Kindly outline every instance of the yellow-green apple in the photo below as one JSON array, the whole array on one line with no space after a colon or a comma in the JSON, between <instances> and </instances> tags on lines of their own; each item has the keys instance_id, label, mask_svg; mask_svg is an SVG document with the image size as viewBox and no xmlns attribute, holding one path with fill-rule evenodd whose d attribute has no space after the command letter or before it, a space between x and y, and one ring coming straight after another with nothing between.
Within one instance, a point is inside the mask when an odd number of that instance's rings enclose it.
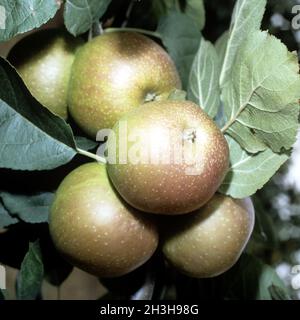
<instances>
[{"instance_id":1,"label":"yellow-green apple","mask_svg":"<svg viewBox=\"0 0 300 320\"><path fill-rule=\"evenodd\" d=\"M90 163L81 166L70 173L63 181L58 189L51 209L49 221L50 233L55 245L64 257L74 265L90 273L100 277L112 277L124 275L137 268L149 259L156 249L158 242L158 233L154 222L148 217L127 205L116 193L110 182L104 165L97 163Z\"/></svg>"},{"instance_id":2,"label":"yellow-green apple","mask_svg":"<svg viewBox=\"0 0 300 320\"><path fill-rule=\"evenodd\" d=\"M107 148L108 172L112 182L119 193L129 204L138 209L146 212L172 215L188 213L201 207L212 197L219 187L227 172L229 163L229 152L228 145L221 131L200 107L190 101L167 101L150 102L139 107L126 114L117 122L107 140Z\"/></svg>"},{"instance_id":3,"label":"yellow-green apple","mask_svg":"<svg viewBox=\"0 0 300 320\"><path fill-rule=\"evenodd\" d=\"M11 50L8 56L10 63L15 67L33 96L44 106L54 113L65 119L67 118L67 100L69 80L70 80L71 67L75 57L75 53L82 44L82 41L73 37L65 32L54 29L49 29L37 32L27 36L17 43Z\"/></svg>"},{"instance_id":4,"label":"yellow-green apple","mask_svg":"<svg viewBox=\"0 0 300 320\"><path fill-rule=\"evenodd\" d=\"M149 38L140 34L131 32L112 32L96 37L82 47L77 53L72 70L69 94L69 111L75 121L85 133L95 139L99 129L112 128L116 121L127 112L148 101L166 99L173 90L182 86L174 64L168 54L155 42Z\"/></svg>"},{"instance_id":5,"label":"yellow-green apple","mask_svg":"<svg viewBox=\"0 0 300 320\"><path fill-rule=\"evenodd\" d=\"M242 200L237 200L227 196L216 194L204 207L189 215L169 218L165 227L162 246L164 255L169 263L181 272L189 276L199 278L204 278L213 277L221 274L231 268L236 262L245 248L253 229L255 217L254 209L251 199L247 198Z\"/></svg>"}]
</instances>

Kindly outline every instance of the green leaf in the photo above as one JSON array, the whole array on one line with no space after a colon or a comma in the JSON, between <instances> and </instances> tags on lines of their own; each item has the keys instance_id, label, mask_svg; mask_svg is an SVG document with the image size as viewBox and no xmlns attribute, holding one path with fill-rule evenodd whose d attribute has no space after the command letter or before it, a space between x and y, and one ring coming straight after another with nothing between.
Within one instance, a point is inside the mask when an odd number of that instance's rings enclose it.
<instances>
[{"instance_id":1,"label":"green leaf","mask_svg":"<svg viewBox=\"0 0 300 320\"><path fill-rule=\"evenodd\" d=\"M258 137L251 132L251 129L238 122L235 122L230 128L230 130L225 131L230 134L230 136L234 138L240 145L250 153L255 154L261 151L265 151L268 147L261 141L260 141ZM224 114L224 118L226 119L226 117ZM223 129L225 125L226 124L224 124Z\"/></svg>"},{"instance_id":2,"label":"green leaf","mask_svg":"<svg viewBox=\"0 0 300 320\"><path fill-rule=\"evenodd\" d=\"M44 274L44 269L39 241L29 244L29 250L25 256L23 260L19 274L18 273L16 292L18 300L32 300L36 299L40 292Z\"/></svg>"},{"instance_id":3,"label":"green leaf","mask_svg":"<svg viewBox=\"0 0 300 320\"><path fill-rule=\"evenodd\" d=\"M169 12L170 11L175 9L176 10L179 12L181 11L179 0L153 0L152 2L152 6L154 10L158 17L168 14Z\"/></svg>"},{"instance_id":4,"label":"green leaf","mask_svg":"<svg viewBox=\"0 0 300 320\"><path fill-rule=\"evenodd\" d=\"M201 31L205 25L205 10L203 0L186 0L184 4L182 5L179 0L152 0L152 9L154 13L157 17L161 17L169 14L172 10L176 10L179 13L185 13L187 17L193 20Z\"/></svg>"},{"instance_id":5,"label":"green leaf","mask_svg":"<svg viewBox=\"0 0 300 320\"><path fill-rule=\"evenodd\" d=\"M204 28L205 24L205 10L203 0L187 0L186 3L185 10L184 10L187 15L192 19L193 19L198 26L201 31Z\"/></svg>"},{"instance_id":6,"label":"green leaf","mask_svg":"<svg viewBox=\"0 0 300 320\"><path fill-rule=\"evenodd\" d=\"M0 167L21 170L46 170L55 168L69 162L76 154L76 148L71 127L66 122L59 117L53 114L37 102L31 95L21 79L13 67L6 61L0 57L0 159Z\"/></svg>"},{"instance_id":7,"label":"green leaf","mask_svg":"<svg viewBox=\"0 0 300 320\"><path fill-rule=\"evenodd\" d=\"M266 182L273 176L284 162L288 159L288 155L284 154L277 154L268 149L267 150L254 155L248 153L240 147L240 145L233 139L227 136L228 143L230 151L230 168L219 190L221 192L235 198L244 198L252 195L259 189L263 187Z\"/></svg>"},{"instance_id":8,"label":"green leaf","mask_svg":"<svg viewBox=\"0 0 300 320\"><path fill-rule=\"evenodd\" d=\"M64 17L65 25L68 31L75 36L79 35L87 31L91 28L93 23L97 21L102 17L111 1L112 0L84 0L86 1L78 0L66 0L64 11Z\"/></svg>"},{"instance_id":9,"label":"green leaf","mask_svg":"<svg viewBox=\"0 0 300 320\"><path fill-rule=\"evenodd\" d=\"M288 295L287 290L286 290L281 287L277 286L273 284L268 288L272 300L291 300L290 296Z\"/></svg>"},{"instance_id":10,"label":"green leaf","mask_svg":"<svg viewBox=\"0 0 300 320\"><path fill-rule=\"evenodd\" d=\"M170 94L168 98L168 100L183 101L187 100L186 99L187 93L185 91L176 89L174 90L170 93Z\"/></svg>"},{"instance_id":11,"label":"green leaf","mask_svg":"<svg viewBox=\"0 0 300 320\"><path fill-rule=\"evenodd\" d=\"M5 296L2 290L0 288L0 301L5 300Z\"/></svg>"},{"instance_id":12,"label":"green leaf","mask_svg":"<svg viewBox=\"0 0 300 320\"><path fill-rule=\"evenodd\" d=\"M243 300L271 300L272 298L269 288L273 286L279 287L286 295L288 297L287 289L273 268L251 255L243 254L238 264L225 275L228 285L227 298Z\"/></svg>"},{"instance_id":13,"label":"green leaf","mask_svg":"<svg viewBox=\"0 0 300 320\"><path fill-rule=\"evenodd\" d=\"M218 39L215 44L215 47L218 55L222 67L223 64L226 52L227 45L229 37L229 31L225 31Z\"/></svg>"},{"instance_id":14,"label":"green leaf","mask_svg":"<svg viewBox=\"0 0 300 320\"><path fill-rule=\"evenodd\" d=\"M220 104L220 90L219 86L220 66L219 59L215 47L208 41L202 39L191 69L189 80L188 95L188 99L195 102L197 104L212 118L213 118L217 115Z\"/></svg>"},{"instance_id":15,"label":"green leaf","mask_svg":"<svg viewBox=\"0 0 300 320\"><path fill-rule=\"evenodd\" d=\"M0 201L0 229L7 227L14 224L18 223L20 221L16 218L11 216L7 210L6 209Z\"/></svg>"},{"instance_id":16,"label":"green leaf","mask_svg":"<svg viewBox=\"0 0 300 320\"><path fill-rule=\"evenodd\" d=\"M266 32L256 31L251 34L239 50L239 55L236 60L235 67L231 74L231 81L227 83L223 90L222 96L224 104L224 111L228 120L223 130L237 140L241 146L249 152L253 153L270 148L275 152L281 152L283 149L288 150L295 144L298 127L299 105L298 101L300 94L300 80L298 63L298 59L296 53L291 53L287 50L286 46L277 39Z\"/></svg>"},{"instance_id":17,"label":"green leaf","mask_svg":"<svg viewBox=\"0 0 300 320\"><path fill-rule=\"evenodd\" d=\"M164 46L166 47L170 55L174 61L182 81L183 89L187 89L189 75L193 60L199 46L201 38L201 34L195 22L186 15L173 10L166 16L165 16L160 19L157 31L161 35Z\"/></svg>"},{"instance_id":18,"label":"green leaf","mask_svg":"<svg viewBox=\"0 0 300 320\"><path fill-rule=\"evenodd\" d=\"M231 22L229 33L229 37L224 58L224 61L220 77L220 81L221 87L228 81L230 80L230 74L233 68L236 66L235 59L240 48L240 46L244 41L246 37L254 31L260 29L261 23L265 10L266 4L266 0L238 0L236 3Z\"/></svg>"},{"instance_id":19,"label":"green leaf","mask_svg":"<svg viewBox=\"0 0 300 320\"><path fill-rule=\"evenodd\" d=\"M263 206L261 202L258 197L253 197L252 199L254 203L256 221L252 239L271 249L277 248L278 242L278 237L274 222L270 214L270 210L266 210Z\"/></svg>"},{"instance_id":20,"label":"green leaf","mask_svg":"<svg viewBox=\"0 0 300 320\"><path fill-rule=\"evenodd\" d=\"M53 17L58 10L60 6L58 0L49 0L45 1L35 0L0 0L0 6L4 7L5 11L5 29L0 29L0 42L8 40L12 38L18 34L26 32L39 27L44 24Z\"/></svg>"},{"instance_id":21,"label":"green leaf","mask_svg":"<svg viewBox=\"0 0 300 320\"><path fill-rule=\"evenodd\" d=\"M91 150L95 148L100 144L95 141L91 140L85 137L79 136L75 136L75 139L77 148L83 149L83 150L87 151Z\"/></svg>"},{"instance_id":22,"label":"green leaf","mask_svg":"<svg viewBox=\"0 0 300 320\"><path fill-rule=\"evenodd\" d=\"M6 209L12 217L16 217L25 222L30 223L39 223L48 222L49 208L52 203L54 195L53 193L47 192L36 195L23 195L13 194L5 192L0 192L0 197Z\"/></svg>"}]
</instances>

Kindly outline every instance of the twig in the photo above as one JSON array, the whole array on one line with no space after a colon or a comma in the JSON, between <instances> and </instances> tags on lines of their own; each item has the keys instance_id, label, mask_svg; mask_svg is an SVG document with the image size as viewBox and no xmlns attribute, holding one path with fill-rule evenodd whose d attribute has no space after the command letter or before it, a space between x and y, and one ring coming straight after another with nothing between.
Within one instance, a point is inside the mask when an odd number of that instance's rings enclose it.
<instances>
[{"instance_id":1,"label":"twig","mask_svg":"<svg viewBox=\"0 0 300 320\"><path fill-rule=\"evenodd\" d=\"M97 161L101 163L105 164L107 163L106 159L102 157L97 155L84 150L79 148L77 148L77 152L82 155L88 157Z\"/></svg>"}]
</instances>

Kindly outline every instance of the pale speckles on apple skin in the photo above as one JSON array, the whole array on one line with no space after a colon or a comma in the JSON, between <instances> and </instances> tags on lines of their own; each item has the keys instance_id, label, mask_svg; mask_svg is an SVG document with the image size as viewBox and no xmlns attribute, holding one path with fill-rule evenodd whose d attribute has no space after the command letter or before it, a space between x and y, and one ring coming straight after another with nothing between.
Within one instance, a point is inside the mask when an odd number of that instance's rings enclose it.
<instances>
[{"instance_id":1,"label":"pale speckles on apple skin","mask_svg":"<svg viewBox=\"0 0 300 320\"><path fill-rule=\"evenodd\" d=\"M94 138L98 130L106 128L111 128L122 115L143 103L147 93L154 93L165 99L174 88L181 88L180 80L174 64L166 52L152 40L142 35L130 32L113 32L95 38L84 46L77 54L73 65L70 83L69 98L69 111L76 122L87 134Z\"/></svg>"},{"instance_id":2,"label":"pale speckles on apple skin","mask_svg":"<svg viewBox=\"0 0 300 320\"><path fill-rule=\"evenodd\" d=\"M120 121L127 121L128 136L135 130L143 130L142 144L149 144L149 138L154 123L159 128L166 128L182 133L183 129L196 128L206 133L202 143L199 162L200 168L199 174L193 175L187 175L188 164L184 163L180 164L173 163L167 164L133 164L129 162L125 165L117 163L108 164L108 173L116 189L127 202L134 207L145 212L171 215L189 213L199 208L210 199L219 187L227 172L229 163L229 150L226 140L221 132L210 118L204 113L200 107L191 102L166 101L150 102L126 114ZM113 128L118 140L118 123ZM127 141L128 150L133 142ZM170 158L174 159L175 151Z\"/></svg>"},{"instance_id":3,"label":"pale speckles on apple skin","mask_svg":"<svg viewBox=\"0 0 300 320\"><path fill-rule=\"evenodd\" d=\"M91 163L79 167L66 177L59 187L51 209L49 226L51 235L58 250L73 264L93 274L103 277L119 276L127 273L138 267L149 259L155 251L158 244L158 234L154 223L142 213L138 213L135 209L128 207L116 194L109 182L106 171L104 166L97 163Z\"/></svg>"},{"instance_id":4,"label":"pale speckles on apple skin","mask_svg":"<svg viewBox=\"0 0 300 320\"><path fill-rule=\"evenodd\" d=\"M239 200L235 200L229 197L216 194L203 208L189 215L182 217L176 217L168 221L168 228L165 228L163 242L162 246L165 257L173 266L183 273L193 277L200 278L214 277L228 270L238 259L246 245L252 232L254 225L254 209L250 199Z\"/></svg>"},{"instance_id":5,"label":"pale speckles on apple skin","mask_svg":"<svg viewBox=\"0 0 300 320\"><path fill-rule=\"evenodd\" d=\"M67 97L69 80L76 50L82 45L81 41L72 37L68 34L57 30L44 30L28 36L23 39L14 46L9 54L8 59L15 67L33 96L43 105L51 111L65 119L67 118Z\"/></svg>"}]
</instances>

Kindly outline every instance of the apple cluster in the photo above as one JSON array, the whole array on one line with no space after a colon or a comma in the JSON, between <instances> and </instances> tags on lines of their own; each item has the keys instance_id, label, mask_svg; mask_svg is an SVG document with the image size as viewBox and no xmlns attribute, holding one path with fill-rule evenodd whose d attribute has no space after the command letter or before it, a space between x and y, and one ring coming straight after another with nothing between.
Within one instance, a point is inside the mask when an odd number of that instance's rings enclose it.
<instances>
[{"instance_id":1,"label":"apple cluster","mask_svg":"<svg viewBox=\"0 0 300 320\"><path fill-rule=\"evenodd\" d=\"M105 145L107 153L115 151L116 155L105 163L93 162L82 165L66 176L58 188L51 210L49 220L50 231L54 244L64 257L74 265L100 277L116 277L131 272L146 262L159 247L169 264L181 272L192 277L204 278L218 275L226 271L237 261L248 241L254 225L254 209L250 199L237 200L217 193L229 167L229 150L225 137L213 120L198 106L192 102L172 99L172 93L181 89L181 81L173 61L164 49L152 39L137 33L118 31L105 33L92 39L86 43L67 34L53 30L36 33L21 40L10 52L8 59L16 68L33 96L44 106L67 121L68 113L86 135L94 139L101 130L110 130ZM130 153L121 154L125 144Z\"/></svg>"}]
</instances>

